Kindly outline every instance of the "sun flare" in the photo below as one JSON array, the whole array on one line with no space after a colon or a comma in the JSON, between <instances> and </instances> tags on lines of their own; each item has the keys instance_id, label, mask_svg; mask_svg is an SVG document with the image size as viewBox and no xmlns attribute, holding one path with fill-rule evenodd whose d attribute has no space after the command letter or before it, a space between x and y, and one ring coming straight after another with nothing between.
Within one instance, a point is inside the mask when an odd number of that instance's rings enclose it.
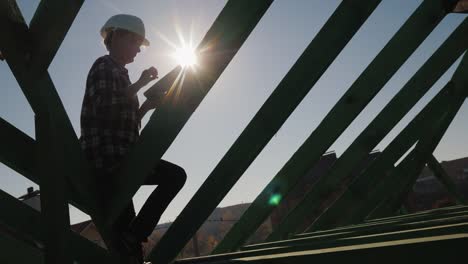
<instances>
[{"instance_id":1,"label":"sun flare","mask_svg":"<svg viewBox=\"0 0 468 264\"><path fill-rule=\"evenodd\" d=\"M194 48L190 46L186 45L182 45L182 47L177 48L173 55L173 56L181 66L185 67L192 66L192 67L196 65L197 63L197 57Z\"/></svg>"}]
</instances>

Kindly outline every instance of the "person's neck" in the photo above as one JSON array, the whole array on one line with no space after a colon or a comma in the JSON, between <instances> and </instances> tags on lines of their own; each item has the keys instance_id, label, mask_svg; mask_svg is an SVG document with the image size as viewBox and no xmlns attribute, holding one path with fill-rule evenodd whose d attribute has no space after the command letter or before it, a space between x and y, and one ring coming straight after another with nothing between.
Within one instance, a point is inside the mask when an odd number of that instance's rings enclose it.
<instances>
[{"instance_id":1,"label":"person's neck","mask_svg":"<svg viewBox=\"0 0 468 264\"><path fill-rule=\"evenodd\" d=\"M118 56L117 57L114 53L110 52L109 55L116 63L123 67L125 67L126 64L124 60Z\"/></svg>"}]
</instances>

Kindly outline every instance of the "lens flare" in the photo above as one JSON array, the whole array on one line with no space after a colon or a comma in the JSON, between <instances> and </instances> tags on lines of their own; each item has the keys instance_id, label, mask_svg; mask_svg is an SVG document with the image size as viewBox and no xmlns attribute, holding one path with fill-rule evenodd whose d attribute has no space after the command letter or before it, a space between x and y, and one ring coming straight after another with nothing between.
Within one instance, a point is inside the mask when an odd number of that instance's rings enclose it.
<instances>
[{"instance_id":1,"label":"lens flare","mask_svg":"<svg viewBox=\"0 0 468 264\"><path fill-rule=\"evenodd\" d=\"M190 46L186 45L182 45L182 47L176 49L176 50L173 55L173 57L177 60L178 64L179 64L184 67L193 66L197 64L197 57L194 48Z\"/></svg>"},{"instance_id":2,"label":"lens flare","mask_svg":"<svg viewBox=\"0 0 468 264\"><path fill-rule=\"evenodd\" d=\"M268 205L278 206L282 199L282 195L280 194L273 194L270 198L268 203L270 204Z\"/></svg>"}]
</instances>

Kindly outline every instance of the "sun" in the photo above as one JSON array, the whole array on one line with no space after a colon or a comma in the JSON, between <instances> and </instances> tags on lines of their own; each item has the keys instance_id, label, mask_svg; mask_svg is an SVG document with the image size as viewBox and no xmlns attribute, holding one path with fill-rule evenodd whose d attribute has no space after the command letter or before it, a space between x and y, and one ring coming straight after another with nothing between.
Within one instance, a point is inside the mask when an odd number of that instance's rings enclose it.
<instances>
[{"instance_id":1,"label":"sun","mask_svg":"<svg viewBox=\"0 0 468 264\"><path fill-rule=\"evenodd\" d=\"M177 48L173 55L174 59L175 58L179 65L186 67L190 66L192 67L196 65L197 63L197 58L195 50L196 49L189 45L182 45L181 47Z\"/></svg>"}]
</instances>

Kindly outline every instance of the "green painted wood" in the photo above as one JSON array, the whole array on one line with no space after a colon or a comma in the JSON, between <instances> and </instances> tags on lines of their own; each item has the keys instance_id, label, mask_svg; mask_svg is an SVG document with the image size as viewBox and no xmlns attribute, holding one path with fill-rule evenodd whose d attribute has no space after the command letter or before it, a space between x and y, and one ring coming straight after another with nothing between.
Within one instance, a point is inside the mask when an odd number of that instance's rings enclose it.
<instances>
[{"instance_id":1,"label":"green painted wood","mask_svg":"<svg viewBox=\"0 0 468 264\"><path fill-rule=\"evenodd\" d=\"M315 163L323 152L327 150L396 72L445 16L443 1L424 1L416 10L359 77L337 103L303 145L305 149L311 149L304 153L300 153L299 157L304 156L309 158L300 165L307 167ZM341 174L340 170L333 169L331 174L320 178L299 204L289 212L285 219L278 225L272 234L266 240L271 241L279 239L296 229L303 220L303 216L317 209L321 203L321 198L333 192L347 174ZM348 166L355 164L353 159ZM350 160L353 157L345 157ZM300 176L305 174L305 170Z\"/></svg>"},{"instance_id":2,"label":"green painted wood","mask_svg":"<svg viewBox=\"0 0 468 264\"><path fill-rule=\"evenodd\" d=\"M350 225L333 229L324 230L305 233L295 235L293 238L325 237L341 238L340 237L359 235L364 232L368 232L369 230L373 230L376 232L389 226L397 226L421 222L421 223L425 222L438 221L441 219L461 217L467 215L467 209L462 210L444 211L425 211L426 214L409 214L404 217L396 218L398 219L386 218L375 219L375 221L369 221L359 224ZM242 249L249 249L250 245L242 247ZM276 242L267 242L270 243L278 243Z\"/></svg>"},{"instance_id":3,"label":"green painted wood","mask_svg":"<svg viewBox=\"0 0 468 264\"><path fill-rule=\"evenodd\" d=\"M7 166L30 179L34 179L33 182L38 182L37 178L34 174L34 159L33 154L35 147L35 141L30 137L0 117L0 161Z\"/></svg>"},{"instance_id":4,"label":"green painted wood","mask_svg":"<svg viewBox=\"0 0 468 264\"><path fill-rule=\"evenodd\" d=\"M215 249L212 253L221 253L231 251L236 249L244 243L251 233L255 231L275 207L269 204L269 200L273 192L278 195L285 196L295 183L310 167L310 160L319 159L326 149L321 146L315 145L316 154L304 153L305 152L310 152L308 147L315 143L308 144L309 139L298 152L293 156L255 200L249 208L244 214L240 221L236 223L223 240ZM330 58L334 58L349 40L349 39L359 28L381 1L363 1L359 2L344 1L339 6L310 45L306 51L310 50L311 55L315 56L326 55L324 46L331 45L326 43L336 43L333 53L330 54L326 61L327 67L331 61ZM339 41L328 39L338 32L342 34L347 31L347 37ZM278 96L280 103L272 107L271 112L275 112L274 108L278 109L283 107L281 100L289 95L289 90L282 96ZM320 66L318 74L309 77L313 82L308 85L312 86L326 68ZM290 84L282 83L277 89L284 87L297 87L297 83L293 82ZM258 142L250 139L245 145L251 145L251 142ZM265 120L270 120L274 117L269 117ZM287 81L288 75L282 82ZM341 31L334 31L339 27ZM314 55L314 52L321 54ZM309 67L316 67L315 64ZM304 53L302 57L308 55ZM310 73L315 73L311 69ZM322 140L327 141L324 137Z\"/></svg>"},{"instance_id":5,"label":"green painted wood","mask_svg":"<svg viewBox=\"0 0 468 264\"><path fill-rule=\"evenodd\" d=\"M34 45L31 50L31 65L35 65L31 72L40 73L47 70L73 22L81 7L84 1L85 0L71 0L67 1L59 0L41 0L30 23L29 28L30 35Z\"/></svg>"},{"instance_id":6,"label":"green painted wood","mask_svg":"<svg viewBox=\"0 0 468 264\"><path fill-rule=\"evenodd\" d=\"M40 241L42 236L40 231L41 221L39 212L5 192L2 190L0 190L0 206L3 212L0 216L0 222L2 225L21 233L23 237L33 240Z\"/></svg>"},{"instance_id":7,"label":"green painted wood","mask_svg":"<svg viewBox=\"0 0 468 264\"><path fill-rule=\"evenodd\" d=\"M344 241L347 245L352 245L353 243L348 244L349 240L359 241L359 243L364 243L381 242L393 239L403 239L402 234L418 231L420 235L426 236L430 236L430 229L443 229L449 225L456 225L455 230L460 224L465 225L467 224L468 217L466 213L462 215L444 218L406 223L398 223L370 226L364 229L354 232L346 232L324 235L315 235L311 234L310 236L273 242L256 244L243 247L242 251L249 251L270 248L275 248L287 246L315 245L321 248L325 248L333 246L342 246ZM373 240L374 236L378 240Z\"/></svg>"},{"instance_id":8,"label":"green painted wood","mask_svg":"<svg viewBox=\"0 0 468 264\"><path fill-rule=\"evenodd\" d=\"M41 264L45 263L44 261L42 252L38 249L21 241L17 240L6 234L2 233L0 235L0 246L1 250L0 259L0 263L11 264L30 264L32 263L37 264Z\"/></svg>"},{"instance_id":9,"label":"green painted wood","mask_svg":"<svg viewBox=\"0 0 468 264\"><path fill-rule=\"evenodd\" d=\"M13 230L16 232L20 232L22 238L39 242L43 241L42 222L40 213L29 206L1 190L0 191L0 206L3 212L9 212L0 215L0 226ZM69 229L67 229L71 248L75 249L71 253L74 259L82 263L109 263L113 262L107 251L83 237L75 233Z\"/></svg>"},{"instance_id":10,"label":"green painted wood","mask_svg":"<svg viewBox=\"0 0 468 264\"><path fill-rule=\"evenodd\" d=\"M333 17L318 34L301 56L255 116L240 136L232 146L170 228L156 248L156 254L150 259L155 262L166 262L176 255L169 256L168 252L176 251L172 249L177 244L177 250L181 249L197 229L215 208L273 136L311 88L344 47L375 7L379 1L362 1L351 5L356 12L343 13ZM335 31L339 26L343 26L342 31ZM295 86L294 92L291 92L290 86Z\"/></svg>"},{"instance_id":11,"label":"green painted wood","mask_svg":"<svg viewBox=\"0 0 468 264\"><path fill-rule=\"evenodd\" d=\"M449 37L431 57L405 85L402 89L379 114L356 139L335 163L336 173L349 174L354 167L352 164L359 160L364 158L369 152L397 123L409 110L429 89L466 49L468 41L468 20L465 20ZM353 207L354 199L349 198L349 194L345 192L342 196L337 199L312 225L309 230L318 230L331 227L330 224L338 217Z\"/></svg>"},{"instance_id":12,"label":"green painted wood","mask_svg":"<svg viewBox=\"0 0 468 264\"><path fill-rule=\"evenodd\" d=\"M36 147L36 141L0 117L0 145L2 146L0 149L0 161L7 166L24 176L28 179L39 185L40 183L39 175L35 171L35 161L34 154ZM86 212L86 210L75 201L79 200L72 198L70 203Z\"/></svg>"},{"instance_id":13,"label":"green painted wood","mask_svg":"<svg viewBox=\"0 0 468 264\"><path fill-rule=\"evenodd\" d=\"M360 187L353 191L354 195L358 194L358 201L354 205L352 215L342 216L347 218L347 222L355 223L363 220L388 194L389 190L393 190L395 182L388 175L380 180L379 184L373 184L368 186L367 189L364 187L363 182L360 183ZM386 162L382 162L379 164L374 166L375 169L382 166L388 166L388 163L385 165ZM441 107L446 106L453 103L456 103L456 99L441 105ZM387 161L387 162L396 162L399 158L394 158ZM412 143L405 145L407 149L411 147ZM430 127L426 127L424 131L430 131ZM369 170L364 173L369 175L369 172L373 170ZM385 168L379 171L388 171ZM395 140L395 145L397 145L398 140ZM403 151L398 154L402 155L405 151ZM432 120L427 122L431 124ZM364 177L368 178L368 175Z\"/></svg>"},{"instance_id":14,"label":"green painted wood","mask_svg":"<svg viewBox=\"0 0 468 264\"><path fill-rule=\"evenodd\" d=\"M372 200L369 196L369 191L374 189L378 181L383 181L388 178L388 171L392 169L394 164L417 140L418 134L423 133L430 128L430 124L435 117L442 114L442 109L437 107L439 105L447 106L450 102L448 95L448 88L446 87L423 109L387 147L376 159L356 180L352 182L348 188L337 201L324 212L310 227L306 229L306 233L318 230L322 230L344 225L353 224L364 221L365 213L363 207ZM390 186L383 191L388 192L392 190Z\"/></svg>"},{"instance_id":15,"label":"green painted wood","mask_svg":"<svg viewBox=\"0 0 468 264\"><path fill-rule=\"evenodd\" d=\"M41 215L44 233L43 242L45 246L44 251L44 260L49 264L72 264L72 259L70 255L71 251L69 237L66 230L70 229L70 223L65 175L67 174L67 169L64 165L63 146L58 145L56 139L61 136L57 132L49 115L44 114L41 116L36 115L36 140L37 144L36 155L36 170L41 179L40 185L41 197Z\"/></svg>"},{"instance_id":16,"label":"green painted wood","mask_svg":"<svg viewBox=\"0 0 468 264\"><path fill-rule=\"evenodd\" d=\"M453 207L445 207L447 208L442 208L414 213L406 215L401 215L395 216L376 219L371 219L366 221L359 224L354 224L335 228L304 233L294 235L293 238L300 238L318 235L341 234L343 233L356 232L367 229L367 228L381 225L394 224L402 224L410 222L419 221L426 221L440 218L456 216L465 215L467 212L466 208L460 207L457 208Z\"/></svg>"},{"instance_id":17,"label":"green painted wood","mask_svg":"<svg viewBox=\"0 0 468 264\"><path fill-rule=\"evenodd\" d=\"M196 259L189 259L177 261L176 263L244 263L248 262L257 263L301 263L324 262L339 263L347 261L356 261L368 263L382 262L385 263L406 262L408 255L415 256L419 261L442 260L447 257L448 249L452 254L456 254L457 250L461 251L468 239L466 223L441 228L437 228L430 230L415 230L411 232L396 234L383 234L378 240L378 236L365 238L354 238L349 241L345 240L327 245L319 246L311 244L309 245L303 245L287 246L256 251L257 255L248 255L248 252L233 253L222 255L209 256ZM375 241L367 243L358 243L359 240ZM430 254L433 258L426 258ZM456 251L451 247L457 247ZM434 243L433 247L427 248Z\"/></svg>"},{"instance_id":18,"label":"green painted wood","mask_svg":"<svg viewBox=\"0 0 468 264\"><path fill-rule=\"evenodd\" d=\"M447 235L461 233L465 233L468 228L467 218L466 215L457 219L447 219L443 221L424 224L418 223L413 225L401 226L393 226L389 228L373 231L363 232L360 234L354 234L332 237L313 237L297 239L293 239L255 245L247 246L246 250L230 256L235 258L249 256L257 256L261 255L283 253L308 249L325 249L337 247L355 246L363 244L374 243L384 243L390 241L406 239L410 239L440 235ZM222 255L214 258L225 258Z\"/></svg>"},{"instance_id":19,"label":"green painted wood","mask_svg":"<svg viewBox=\"0 0 468 264\"><path fill-rule=\"evenodd\" d=\"M127 159L123 163L120 172L116 177L116 195L107 207L108 222L113 222L127 204L144 181L145 177L149 174L171 144L197 107L227 66L271 4L273 0L264 0L252 2L247 0L237 1L230 0L226 5L209 30L198 47L200 63L204 69L194 71L187 67L182 74L183 83L174 87L178 88L169 94L157 111L153 113L148 123L142 131L139 141L129 154Z\"/></svg>"},{"instance_id":20,"label":"green painted wood","mask_svg":"<svg viewBox=\"0 0 468 264\"><path fill-rule=\"evenodd\" d=\"M0 49L19 84L33 111L37 114L50 108L50 113L54 115L56 119L56 127L61 135L57 140L61 140L65 147L67 153L64 153L69 171L68 176L71 183L69 187L72 193L71 197L82 211L92 214L96 214L101 211L95 208L97 190L95 190L94 181L91 176L91 170L82 152L73 128L57 92L49 75L46 71L38 75L38 72L31 72L34 67L31 63L31 48L34 44L30 35L29 30L14 0L2 0L0 3L0 29L3 37L0 41Z\"/></svg>"},{"instance_id":21,"label":"green painted wood","mask_svg":"<svg viewBox=\"0 0 468 264\"><path fill-rule=\"evenodd\" d=\"M0 4L0 28L5 38L0 39L0 49L32 108L37 115L48 111L60 136L56 138L64 147L64 166L68 168L67 179L67 188L73 204L81 210L91 215L104 240L108 242L111 236L109 228L104 222L102 214L102 204L96 189L93 173L82 152L74 130L47 71L41 71L40 66L48 64L41 61L32 61L31 54L34 46L33 39L14 0L2 0ZM33 25L37 25L35 31L40 33L49 22L41 22L40 18L48 19L44 12L57 12L53 10L44 9L38 11L36 20ZM52 42L59 46L59 39L63 37L67 30L62 24L52 28L53 32L51 36L58 37ZM37 55L47 61L51 61L57 46L49 46L48 51L48 56ZM64 12L68 13L78 11L75 5L69 5ZM69 18L55 18L69 24L73 21ZM55 3L44 3L44 7L49 7Z\"/></svg>"},{"instance_id":22,"label":"green painted wood","mask_svg":"<svg viewBox=\"0 0 468 264\"><path fill-rule=\"evenodd\" d=\"M468 19L466 19L448 38L425 63L418 71L391 100L377 116L343 153L335 163L326 177L335 177L336 174L340 178L350 174L354 168L356 163L365 158L368 154L394 127L408 112L427 92L442 75L462 54L465 51L468 44ZM335 212L345 212L351 205L351 200L344 199L346 196L337 199L331 206L336 207ZM317 230L325 228L330 219L326 217L327 212L324 212L325 215L319 217L311 228Z\"/></svg>"},{"instance_id":23,"label":"green painted wood","mask_svg":"<svg viewBox=\"0 0 468 264\"><path fill-rule=\"evenodd\" d=\"M412 213L409 215L401 215L382 218L376 219L369 219L364 222L367 223L373 223L387 221L406 219L415 216L415 217L424 216L442 214L448 212L450 213L455 212L464 211L466 207L467 206L457 205L453 205L455 206L451 206L422 211L414 213Z\"/></svg>"},{"instance_id":24,"label":"green painted wood","mask_svg":"<svg viewBox=\"0 0 468 264\"><path fill-rule=\"evenodd\" d=\"M370 191L371 195L371 200L368 204L373 204L377 201L381 201L385 197L384 201L374 209L370 215L371 218L378 218L389 215L396 211L400 206L416 181L430 156L442 138L454 118L463 104L468 93L468 54L465 55L456 71L452 80L449 84L453 87L454 93L451 97L455 97L451 104L439 106L441 107L448 107L447 113L442 119L439 124L433 123L433 127L429 129L423 135L416 146L411 152L385 180L379 184L375 190ZM367 204L365 208L370 208Z\"/></svg>"},{"instance_id":25,"label":"green painted wood","mask_svg":"<svg viewBox=\"0 0 468 264\"><path fill-rule=\"evenodd\" d=\"M11 19L17 17L9 13L6 17L4 12L0 12L0 24L5 21L3 18L8 17L7 22L11 25L17 23L19 27L15 26L14 29L20 29L20 38L15 40L0 41L0 49L4 47L1 45L7 45L7 61L26 62L23 64L31 64L33 65L32 69L36 69L32 73L37 75L39 80L35 85L45 89L39 96L37 92L32 92L32 85L31 81L24 80L25 72L26 74L25 68L18 67L12 71L16 72L15 76L20 75L19 81L27 87L22 89L28 91L26 92L28 100L31 100L33 108L36 110L39 116L43 116L46 111L49 110L46 102L54 101L51 108L53 110L59 110L58 114L51 114L50 121L52 126L56 126L57 128L56 136L61 135L62 133L69 133L69 138L65 139L64 148L56 152L65 153L68 151L68 146L76 145L76 136L74 132L70 133L68 117L59 111L63 110L63 108L58 97L48 74L44 72L45 76L42 76L41 69L45 69L49 65L65 34L71 24L76 13L67 13L68 9L63 12L69 14L61 17L57 16L61 19L66 19L61 21L60 29L54 28L51 30L50 34L55 34L56 38L52 37L51 42L44 41L44 43L39 43L39 38L36 37L43 33L50 33L45 31L48 26L53 26L51 21L57 21L43 14L49 14L50 10L57 12L58 8L62 3L59 1L44 1L40 3L40 8L33 21L31 24L31 34L29 34L27 28L22 34L21 32L24 28L24 21L20 21L20 23ZM59 184L61 188L52 188L53 177L49 175L45 175L45 163L40 165L43 166L41 179L42 179L41 185L50 187L50 189L44 191L45 200L48 200L45 205L46 211L45 215L49 216L49 219L58 221L63 224L65 219L64 215L68 213L63 207L66 203L66 192L70 191L72 196L77 196L81 195L82 196L73 200L86 201L88 198L87 204L88 208L92 208L97 201L96 197L86 195L82 192L88 190L88 185L79 183L74 185L73 182L79 180L78 176L84 176L82 174L90 175L90 173L85 170L81 170L72 175L69 180L73 181L71 185L69 185L64 177L58 179L63 181ZM206 93L203 91L191 91L184 95L186 97L182 99L185 105L189 105L193 113L193 111ZM62 163L53 163L60 172L60 166L65 167L67 163L74 164L74 166L80 166L84 165L80 161L79 153L75 147L72 153L73 158L66 159L62 156L56 155L52 155L52 160L62 158ZM37 133L45 133L40 138L38 146L42 149L39 149L41 158L47 159L47 156L41 156L49 151L54 151L54 147L47 149L42 146L43 142L42 139L48 137L49 141L54 143L48 132L45 130L38 129ZM52 226L54 225L48 222L48 227L57 231L55 234L48 234L51 236L61 235L63 237L56 239L55 244L58 247L62 246L57 241L69 239L64 234L63 229L57 228L61 225ZM220 74L224 68L229 62L231 60L222 59L220 60L216 60L216 63L211 63L216 66L212 70L218 70L222 68L219 73ZM25 155L14 153L14 155L9 156L10 159L26 162L28 160ZM194 73L184 72L185 76L189 79L188 83L194 83ZM183 117L187 116L183 114L189 113L188 117L190 116L191 112L186 109L182 109L184 110L175 114ZM19 134L15 134L12 136L19 138L18 144L25 144L26 140L20 141L25 138ZM20 52L15 51L12 47L14 47L10 44L16 42L22 44L16 47ZM32 47L26 44L31 38L33 43L38 45ZM4 0L2 4L7 3L11 8L13 1ZM66 6L78 12L79 8L80 7ZM38 126L47 126L46 122L39 122ZM214 83L215 79L210 80L203 80L207 83ZM21 169L25 168L29 164L26 164L19 167ZM69 23L69 26L62 27L62 24L66 24ZM13 34L10 27L10 34L16 35L17 31ZM77 1L76 3L80 2L78 6L81 6L82 1ZM13 10L8 8L7 12L11 12ZM54 252L54 257L57 256L57 252ZM249 158L253 160L256 155ZM239 172L239 177L240 177L243 172ZM51 211L47 212L50 205ZM1 42L7 42L7 44L3 44ZM263 124L269 126L272 124ZM248 166L248 164L246 164L245 170ZM64 261L55 261L59 263ZM44 6L48 6L48 8L42 7ZM92 187L90 191L93 193ZM92 198L96 198L93 202ZM241 11L241 8L236 11ZM166 114L170 112L167 110ZM218 185L213 183L212 183L212 185ZM234 19L230 22L233 23ZM243 37L247 37L248 34ZM34 61L31 63L31 59ZM51 199L55 197L55 200ZM44 44L46 42L49 44ZM56 176L60 174L55 174ZM76 190L77 188L81 190Z\"/></svg>"},{"instance_id":26,"label":"green painted wood","mask_svg":"<svg viewBox=\"0 0 468 264\"><path fill-rule=\"evenodd\" d=\"M68 170L67 177L67 187L70 194L69 196L76 207L92 216L93 220L105 239L108 237L102 216L102 205L99 199L91 169L81 150L77 137L64 108L59 96L47 71L41 72L31 61L31 50L34 45L28 28L14 0L2 0L0 3L0 29L3 37L0 41L0 49L27 99L30 104L32 109L37 115L48 111L50 115L53 115L54 125L58 132L62 136L55 138L63 144L65 151L62 155L66 157L64 161ZM38 31L42 28L40 21L38 23ZM63 27L59 26L56 28L63 29L63 35L66 31ZM39 12L38 16L46 17ZM44 57L45 61L53 58L48 58ZM53 57L53 52L49 53ZM55 34L56 37L61 34Z\"/></svg>"},{"instance_id":27,"label":"green painted wood","mask_svg":"<svg viewBox=\"0 0 468 264\"><path fill-rule=\"evenodd\" d=\"M40 102L38 98L38 94L32 89L31 84L32 80L28 79L27 63L31 58L31 41L28 28L18 6L17 5L15 0L0 0L0 32L2 32L2 37L0 40L0 49L5 60L12 71L33 111L35 112L39 111Z\"/></svg>"},{"instance_id":28,"label":"green painted wood","mask_svg":"<svg viewBox=\"0 0 468 264\"><path fill-rule=\"evenodd\" d=\"M441 114L444 109L440 107L451 103L452 86L446 85L403 130L387 147L376 159L356 180L351 183L346 192L315 221L306 231L307 232L350 224L354 224L363 220L362 212L358 213L360 207L369 200L368 191L375 187L378 181L386 177L385 172L392 168L394 163L416 142L419 133L424 133L425 130L430 128L428 121ZM460 79L459 74L456 78Z\"/></svg>"},{"instance_id":29,"label":"green painted wood","mask_svg":"<svg viewBox=\"0 0 468 264\"><path fill-rule=\"evenodd\" d=\"M369 218L380 218L386 216L393 215L396 210L401 206L419 176L431 154L437 146L465 100L463 96L462 99L450 106L450 109L447 114L438 125L434 123L434 127L425 134L419 141L416 146L411 152L388 177L388 181L393 181L393 184L384 181L378 185L382 185L381 191L384 187L389 187L392 191L386 199L376 208L370 213Z\"/></svg>"},{"instance_id":30,"label":"green painted wood","mask_svg":"<svg viewBox=\"0 0 468 264\"><path fill-rule=\"evenodd\" d=\"M394 165L417 140L419 135L429 129L432 121L437 119L444 113L443 108L437 107L440 105L447 105L450 101L450 88L447 84L431 101L402 131L386 148L350 185L347 190L339 199L339 206L333 205L326 210L306 231L307 232L330 228L336 226L341 226L349 224L355 224L363 220L362 216L358 217L359 213L356 213L363 204L370 200L367 193L376 185L378 181L381 181L387 177L386 172L392 169ZM347 204L350 207L342 207Z\"/></svg>"},{"instance_id":31,"label":"green painted wood","mask_svg":"<svg viewBox=\"0 0 468 264\"><path fill-rule=\"evenodd\" d=\"M355 246L367 243L384 243L390 240L405 239L413 239L423 237L438 235L448 235L464 231L468 228L466 223L457 223L448 228L445 226L438 226L426 228L418 228L399 231L395 231L391 233L377 234L373 234L368 236L354 237L346 237L345 239L324 241L319 242L313 241L284 241L279 245L269 247L254 249L247 251L238 252L229 254L215 255L199 258L185 259L175 262L178 263L206 263L238 258L253 257L265 256L273 254L282 254L295 252L305 250L315 250L322 249L327 250L328 248L339 247Z\"/></svg>"},{"instance_id":32,"label":"green painted wood","mask_svg":"<svg viewBox=\"0 0 468 264\"><path fill-rule=\"evenodd\" d=\"M84 157L73 129L49 75L46 71L42 72L39 66L33 63L45 65L44 61L32 61L32 48L34 44L28 28L23 19L15 1L2 0L0 4L0 28L4 37L0 42L0 49L22 89L34 112L40 114L50 109L55 125L61 136L56 138L65 146L66 167L69 169L67 183L67 187L74 205L83 211L91 215L105 241L109 241L110 232L102 217L102 207L90 168ZM55 11L45 8L37 12L37 17L33 25L37 25L35 33L41 32L50 22L42 22L40 18L48 19L44 12ZM52 28L54 36L58 37L67 30L62 24ZM47 47L50 57L54 54L54 46ZM64 22L71 23L69 18L57 18ZM45 61L53 58L40 55ZM44 3L44 7L51 7L48 3ZM60 45L56 38L55 45Z\"/></svg>"},{"instance_id":33,"label":"green painted wood","mask_svg":"<svg viewBox=\"0 0 468 264\"><path fill-rule=\"evenodd\" d=\"M427 164L428 166L437 178L445 187L448 191L454 198L458 204L462 204L466 205L467 203L466 199L463 196L458 190L453 180L447 173L442 166L433 155L428 159Z\"/></svg>"}]
</instances>

